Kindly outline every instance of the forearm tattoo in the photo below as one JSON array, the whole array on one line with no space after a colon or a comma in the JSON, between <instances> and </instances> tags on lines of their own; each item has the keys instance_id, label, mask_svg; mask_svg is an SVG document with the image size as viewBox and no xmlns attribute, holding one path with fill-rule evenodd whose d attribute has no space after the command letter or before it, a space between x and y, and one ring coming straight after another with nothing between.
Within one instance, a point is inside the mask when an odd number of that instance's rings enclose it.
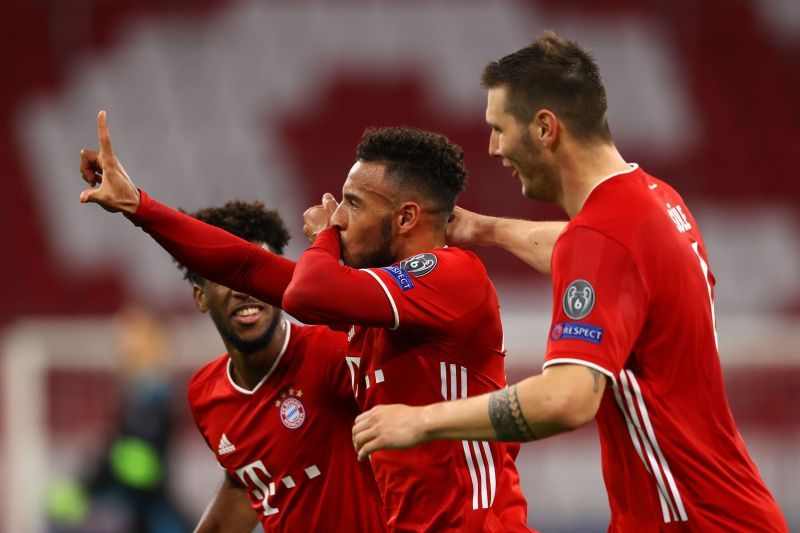
<instances>
[{"instance_id":1,"label":"forearm tattoo","mask_svg":"<svg viewBox=\"0 0 800 533\"><path fill-rule=\"evenodd\" d=\"M510 442L524 442L535 440L536 437L524 417L517 395L517 384L494 392L489 396L489 415L499 441Z\"/></svg>"}]
</instances>

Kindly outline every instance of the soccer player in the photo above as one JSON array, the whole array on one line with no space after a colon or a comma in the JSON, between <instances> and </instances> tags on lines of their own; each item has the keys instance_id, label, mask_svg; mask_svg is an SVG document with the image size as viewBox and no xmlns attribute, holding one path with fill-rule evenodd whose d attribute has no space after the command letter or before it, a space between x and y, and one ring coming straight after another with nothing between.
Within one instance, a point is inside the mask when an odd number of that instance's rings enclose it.
<instances>
[{"instance_id":1,"label":"soccer player","mask_svg":"<svg viewBox=\"0 0 800 533\"><path fill-rule=\"evenodd\" d=\"M464 398L505 387L504 353L497 295L480 261L471 253L445 245L445 227L466 177L461 150L442 136L410 129L390 128L366 132L357 151L357 160L346 180L340 206L331 195L305 213L306 234L316 240L296 265L259 247L187 217L181 218L136 188L113 154L104 111L97 117L101 152L82 151L81 174L92 187L81 194L81 202L96 202L109 211L122 211L149 233L178 260L199 275L273 304L283 295L284 308L305 322L337 325L351 330L346 359L356 400L364 410L380 403L403 402L422 405L442 399ZM437 442L410 451L375 453L371 463L383 498L388 527L398 531L424 530L507 531L526 530L527 509L514 463L520 445L474 440L455 443Z\"/></svg>"},{"instance_id":2,"label":"soccer player","mask_svg":"<svg viewBox=\"0 0 800 533\"><path fill-rule=\"evenodd\" d=\"M191 281L198 310L209 313L228 352L204 366L192 376L188 391L189 403L197 426L225 473L221 486L198 524L197 532L251 531L259 520L265 531L384 531L385 524L380 497L369 465L358 462L352 449L351 427L358 408L352 395L349 372L345 364L346 335L323 326L301 326L287 322L279 308L203 278L181 264L187 280ZM229 232L279 255L290 238L277 211L267 211L261 202L230 201L223 207L205 208L191 216Z\"/></svg>"},{"instance_id":3,"label":"soccer player","mask_svg":"<svg viewBox=\"0 0 800 533\"><path fill-rule=\"evenodd\" d=\"M481 80L488 93L486 119L492 130L488 150L521 181L524 196L559 204L572 219L554 246L552 261L554 307L543 372L508 388L473 398L421 407L383 405L357 417L353 441L362 458L381 449L397 449L441 439L472 439L523 442L551 436L579 427L596 418L602 449L603 471L611 508L610 531L787 531L786 523L745 448L727 404L718 354L713 302L714 284L705 247L695 219L674 189L623 159L612 141L606 117L606 97L598 69L590 54L578 45L549 32L529 46L487 65ZM499 221L462 211L461 216L489 241ZM516 221L519 232L525 232L531 223Z\"/></svg>"}]
</instances>

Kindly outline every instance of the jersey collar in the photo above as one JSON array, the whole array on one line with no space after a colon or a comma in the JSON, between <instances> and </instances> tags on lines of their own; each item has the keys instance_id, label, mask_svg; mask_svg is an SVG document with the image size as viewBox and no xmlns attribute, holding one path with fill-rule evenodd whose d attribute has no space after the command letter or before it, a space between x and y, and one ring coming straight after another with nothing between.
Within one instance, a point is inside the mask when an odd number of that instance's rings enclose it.
<instances>
[{"instance_id":1,"label":"jersey collar","mask_svg":"<svg viewBox=\"0 0 800 533\"><path fill-rule=\"evenodd\" d=\"M279 363L287 348L291 334L291 328L289 322L284 318L283 323L285 331L285 337L284 342L278 355L269 370L264 376L253 388L249 390L240 386L233 380L231 370L232 360L229 355L228 362L226 368L226 375L230 383L234 389L243 394L252 395L264 384L271 375Z\"/></svg>"},{"instance_id":2,"label":"jersey collar","mask_svg":"<svg viewBox=\"0 0 800 533\"><path fill-rule=\"evenodd\" d=\"M622 175L631 173L640 168L637 163L629 163L629 167L628 169L613 173L605 177L600 180L592 187L587 195L587 200L592 193L599 185L615 177Z\"/></svg>"}]
</instances>

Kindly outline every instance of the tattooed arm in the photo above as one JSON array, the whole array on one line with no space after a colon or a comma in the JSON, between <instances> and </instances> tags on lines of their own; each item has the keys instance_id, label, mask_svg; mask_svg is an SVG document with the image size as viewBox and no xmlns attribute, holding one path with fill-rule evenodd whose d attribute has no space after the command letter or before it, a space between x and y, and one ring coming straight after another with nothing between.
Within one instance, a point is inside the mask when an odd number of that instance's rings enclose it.
<instances>
[{"instance_id":1,"label":"tattooed arm","mask_svg":"<svg viewBox=\"0 0 800 533\"><path fill-rule=\"evenodd\" d=\"M442 402L422 407L412 407L401 405L388 405L378 406L357 417L353 430L354 447L362 460L375 450L406 448L433 440L494 440L523 442L547 437L580 427L593 419L599 407L606 381L604 374L582 365L565 364L548 367L542 374L529 378L507 388L480 396L454 401Z\"/></svg>"}]
</instances>

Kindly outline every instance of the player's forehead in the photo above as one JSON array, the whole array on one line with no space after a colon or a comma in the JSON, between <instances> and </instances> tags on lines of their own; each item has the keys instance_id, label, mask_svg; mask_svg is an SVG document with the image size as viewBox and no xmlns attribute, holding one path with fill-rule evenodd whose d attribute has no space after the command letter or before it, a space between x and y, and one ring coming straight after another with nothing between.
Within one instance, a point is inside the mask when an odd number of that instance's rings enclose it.
<instances>
[{"instance_id":1,"label":"player's forehead","mask_svg":"<svg viewBox=\"0 0 800 533\"><path fill-rule=\"evenodd\" d=\"M507 95L508 89L504 86L490 88L487 92L487 102L485 114L485 119L488 125L497 125L504 122L513 117L507 110Z\"/></svg>"},{"instance_id":2,"label":"player's forehead","mask_svg":"<svg viewBox=\"0 0 800 533\"><path fill-rule=\"evenodd\" d=\"M384 198L388 198L389 194L388 185L385 179L385 164L377 162L370 162L359 160L352 166L342 189L342 193L345 198L365 200L375 197Z\"/></svg>"}]
</instances>

